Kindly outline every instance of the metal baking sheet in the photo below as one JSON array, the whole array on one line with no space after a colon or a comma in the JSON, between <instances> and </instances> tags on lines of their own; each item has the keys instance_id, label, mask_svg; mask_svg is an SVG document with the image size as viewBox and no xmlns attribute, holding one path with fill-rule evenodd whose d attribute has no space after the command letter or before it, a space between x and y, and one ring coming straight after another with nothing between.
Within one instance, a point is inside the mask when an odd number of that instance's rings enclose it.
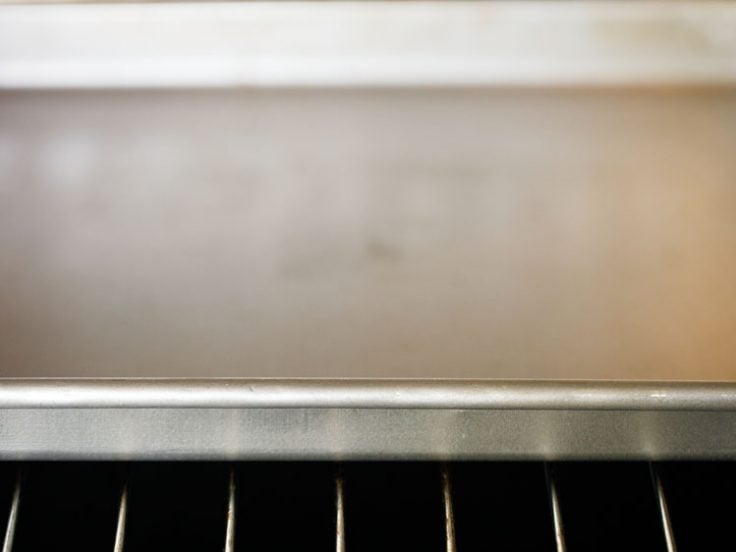
<instances>
[{"instance_id":1,"label":"metal baking sheet","mask_svg":"<svg viewBox=\"0 0 736 552\"><path fill-rule=\"evenodd\" d=\"M736 8L729 2L253 3L0 6L0 377L484 378L732 381L736 377L736 276Z\"/></svg>"},{"instance_id":2,"label":"metal baking sheet","mask_svg":"<svg viewBox=\"0 0 736 552\"><path fill-rule=\"evenodd\" d=\"M736 387L732 384L662 384L582 382L417 381L213 380L5 380L0 380L0 459L304 459L548 459L617 458L621 459L736 458Z\"/></svg>"},{"instance_id":3,"label":"metal baking sheet","mask_svg":"<svg viewBox=\"0 0 736 552\"><path fill-rule=\"evenodd\" d=\"M729 2L251 3L0 6L0 459L465 458L736 458L736 339L736 7Z\"/></svg>"},{"instance_id":4,"label":"metal baking sheet","mask_svg":"<svg viewBox=\"0 0 736 552\"><path fill-rule=\"evenodd\" d=\"M0 371L4 377L357 377L690 380L734 380L736 351L736 92L725 90L327 90L0 92Z\"/></svg>"}]
</instances>

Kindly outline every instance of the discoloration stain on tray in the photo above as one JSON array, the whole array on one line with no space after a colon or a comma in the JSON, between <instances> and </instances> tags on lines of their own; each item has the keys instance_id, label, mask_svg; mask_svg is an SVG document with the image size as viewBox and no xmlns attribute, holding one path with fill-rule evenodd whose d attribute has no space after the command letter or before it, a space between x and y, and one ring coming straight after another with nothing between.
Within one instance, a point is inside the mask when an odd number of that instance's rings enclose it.
<instances>
[{"instance_id":1,"label":"discoloration stain on tray","mask_svg":"<svg viewBox=\"0 0 736 552\"><path fill-rule=\"evenodd\" d=\"M395 245L383 240L372 239L366 244L366 252L368 257L371 261L386 262L393 262L400 261L402 256L400 250Z\"/></svg>"},{"instance_id":2,"label":"discoloration stain on tray","mask_svg":"<svg viewBox=\"0 0 736 552\"><path fill-rule=\"evenodd\" d=\"M679 20L632 20L601 21L594 26L596 36L610 42L618 43L623 46L641 53L647 51L641 49L670 50L675 48L693 52L701 52L706 51L712 47L711 39L703 32L702 28Z\"/></svg>"}]
</instances>

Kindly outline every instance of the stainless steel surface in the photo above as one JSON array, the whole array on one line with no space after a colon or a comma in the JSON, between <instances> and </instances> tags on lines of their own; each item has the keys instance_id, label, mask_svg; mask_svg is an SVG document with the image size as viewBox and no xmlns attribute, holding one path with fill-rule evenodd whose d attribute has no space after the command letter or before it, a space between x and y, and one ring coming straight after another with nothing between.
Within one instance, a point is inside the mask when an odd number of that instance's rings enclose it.
<instances>
[{"instance_id":1,"label":"stainless steel surface","mask_svg":"<svg viewBox=\"0 0 736 552\"><path fill-rule=\"evenodd\" d=\"M736 383L545 381L499 380L329 380L317 379L299 380L277 379L133 379L7 379L0 379L0 409L101 409L118 408L123 409L156 408L177 409L304 408L367 409L548 410L593 410L668 411L736 411Z\"/></svg>"},{"instance_id":2,"label":"stainless steel surface","mask_svg":"<svg viewBox=\"0 0 736 552\"><path fill-rule=\"evenodd\" d=\"M566 85L719 85L736 83L736 9L731 2L598 2L319 2L173 3L43 6L0 6L0 87L25 88L70 88L286 86Z\"/></svg>"},{"instance_id":3,"label":"stainless steel surface","mask_svg":"<svg viewBox=\"0 0 736 552\"><path fill-rule=\"evenodd\" d=\"M9 409L1 411L0 438L0 459L410 459L472 458L519 459L622 458L633 459L736 458L735 412L731 411L655 411L510 409L506 410L278 408L227 409L208 408L75 408L77 409Z\"/></svg>"},{"instance_id":4,"label":"stainless steel surface","mask_svg":"<svg viewBox=\"0 0 736 552\"><path fill-rule=\"evenodd\" d=\"M670 517L668 505L663 485L656 466L650 462L650 471L661 518L662 526L666 544L667 552L677 552L677 549Z\"/></svg>"},{"instance_id":5,"label":"stainless steel surface","mask_svg":"<svg viewBox=\"0 0 736 552\"><path fill-rule=\"evenodd\" d=\"M339 380L26 380L0 380L0 458L30 459L71 458L163 459L300 458L549 458L736 458L736 387L730 383L614 382L591 382Z\"/></svg>"}]
</instances>

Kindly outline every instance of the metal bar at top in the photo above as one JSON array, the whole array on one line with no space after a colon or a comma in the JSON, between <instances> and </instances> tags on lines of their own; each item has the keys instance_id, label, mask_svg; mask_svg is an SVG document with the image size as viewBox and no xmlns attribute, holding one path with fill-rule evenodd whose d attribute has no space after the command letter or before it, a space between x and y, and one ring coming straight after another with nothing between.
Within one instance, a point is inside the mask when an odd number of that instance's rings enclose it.
<instances>
[{"instance_id":1,"label":"metal bar at top","mask_svg":"<svg viewBox=\"0 0 736 552\"><path fill-rule=\"evenodd\" d=\"M0 5L0 88L118 88L272 86L427 86L732 85L736 83L736 39L736 6L729 2L653 1L636 3L604 2L336 2L161 3L40 5Z\"/></svg>"},{"instance_id":2,"label":"metal bar at top","mask_svg":"<svg viewBox=\"0 0 736 552\"><path fill-rule=\"evenodd\" d=\"M736 383L652 382L485 380L409 380L237 379L0 379L0 409L55 408L372 408L451 409L653 410L736 411Z\"/></svg>"}]
</instances>

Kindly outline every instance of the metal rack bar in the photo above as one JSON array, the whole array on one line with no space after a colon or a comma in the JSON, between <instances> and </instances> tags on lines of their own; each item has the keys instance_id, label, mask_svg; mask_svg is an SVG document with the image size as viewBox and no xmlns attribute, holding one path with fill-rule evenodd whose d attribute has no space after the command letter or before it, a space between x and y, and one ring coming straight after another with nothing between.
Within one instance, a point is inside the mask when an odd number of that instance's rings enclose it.
<instances>
[{"instance_id":1,"label":"metal rack bar","mask_svg":"<svg viewBox=\"0 0 736 552\"><path fill-rule=\"evenodd\" d=\"M19 513L21 490L22 473L20 469L18 471L9 514L3 543L2 552L10 552L12 551L15 532Z\"/></svg>"},{"instance_id":2,"label":"metal rack bar","mask_svg":"<svg viewBox=\"0 0 736 552\"><path fill-rule=\"evenodd\" d=\"M335 477L336 503L336 552L345 552L346 548L345 537L345 526L344 503L344 478L341 469L339 467Z\"/></svg>"},{"instance_id":3,"label":"metal rack bar","mask_svg":"<svg viewBox=\"0 0 736 552\"><path fill-rule=\"evenodd\" d=\"M452 499L452 493L449 469L446 463L443 463L441 470L442 486L444 507L445 519L446 547L447 552L456 552L455 522Z\"/></svg>"},{"instance_id":4,"label":"metal rack bar","mask_svg":"<svg viewBox=\"0 0 736 552\"><path fill-rule=\"evenodd\" d=\"M677 552L677 549L666 497L663 485L658 470L654 463L649 463L651 478L653 484L662 524L667 550L669 552Z\"/></svg>"},{"instance_id":5,"label":"metal rack bar","mask_svg":"<svg viewBox=\"0 0 736 552\"><path fill-rule=\"evenodd\" d=\"M231 466L229 475L228 492L227 516L224 552L234 552L235 548L236 509L236 484L234 470Z\"/></svg>"},{"instance_id":6,"label":"metal rack bar","mask_svg":"<svg viewBox=\"0 0 736 552\"><path fill-rule=\"evenodd\" d=\"M114 552L123 552L124 548L125 533L125 529L127 513L127 496L128 492L127 483L125 483L122 490L119 505L114 546Z\"/></svg>"},{"instance_id":7,"label":"metal rack bar","mask_svg":"<svg viewBox=\"0 0 736 552\"><path fill-rule=\"evenodd\" d=\"M545 471L548 488L554 526L556 546L557 552L566 552L566 546L563 523L556 484L553 471L549 464L545 462Z\"/></svg>"}]
</instances>

